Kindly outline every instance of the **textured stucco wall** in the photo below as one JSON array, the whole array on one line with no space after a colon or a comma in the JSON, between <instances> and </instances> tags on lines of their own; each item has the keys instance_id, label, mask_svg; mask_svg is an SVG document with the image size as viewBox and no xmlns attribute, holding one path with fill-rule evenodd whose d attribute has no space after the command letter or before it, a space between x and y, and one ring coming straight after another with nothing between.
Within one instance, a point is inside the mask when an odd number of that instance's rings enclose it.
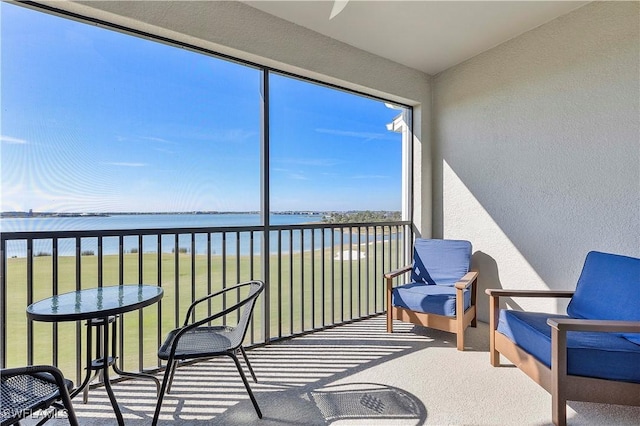
<instances>
[{"instance_id":1,"label":"textured stucco wall","mask_svg":"<svg viewBox=\"0 0 640 426\"><path fill-rule=\"evenodd\" d=\"M484 288L574 289L586 252L596 250L640 257L640 2L594 2L522 35L440 74L433 79L434 236L467 239L474 244L474 265L480 272L480 319L488 320L488 303ZM516 299L511 303L529 309L564 310L565 304L548 300Z\"/></svg>"},{"instance_id":2,"label":"textured stucco wall","mask_svg":"<svg viewBox=\"0 0 640 426\"><path fill-rule=\"evenodd\" d=\"M267 66L414 106L414 157L417 161L414 176L414 217L420 234L429 235L431 231L431 175L421 170L430 170L430 153L431 79L428 75L358 49L260 11L240 2L216 1L92 1L76 2L42 1L40 3L71 12L179 41Z\"/></svg>"}]
</instances>

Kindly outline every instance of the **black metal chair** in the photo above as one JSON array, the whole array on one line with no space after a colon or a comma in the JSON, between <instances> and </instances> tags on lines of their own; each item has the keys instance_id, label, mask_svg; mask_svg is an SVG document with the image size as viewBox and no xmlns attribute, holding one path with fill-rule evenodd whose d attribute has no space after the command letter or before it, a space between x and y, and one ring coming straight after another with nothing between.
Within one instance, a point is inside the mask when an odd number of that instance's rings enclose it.
<instances>
[{"instance_id":1,"label":"black metal chair","mask_svg":"<svg viewBox=\"0 0 640 426\"><path fill-rule=\"evenodd\" d=\"M22 419L33 414L36 410L43 410L51 407L55 408L51 412L42 414L42 419L37 425L41 425L54 416L60 408L65 408L70 425L79 425L70 399L69 392L73 387L73 383L65 378L60 370L53 366L40 365L5 369L0 370L1 387L0 391L1 403L0 410L2 422L2 426L18 423Z\"/></svg>"},{"instance_id":2,"label":"black metal chair","mask_svg":"<svg viewBox=\"0 0 640 426\"><path fill-rule=\"evenodd\" d=\"M158 358L167 361L166 368L153 419L153 425L157 424L165 391L169 394L178 361L203 359L207 359L219 356L228 356L233 359L258 416L262 419L262 414L238 359L236 352L240 351L255 383L257 379L242 345L257 298L264 289L264 282L255 280L236 285L204 297L192 303L187 312L185 321L182 327L171 331L158 351ZM208 301L215 306L226 306L225 301L230 299L238 301L216 313L196 321L196 306ZM224 325L211 325L212 321L234 313L236 311L238 320L236 326Z\"/></svg>"}]
</instances>

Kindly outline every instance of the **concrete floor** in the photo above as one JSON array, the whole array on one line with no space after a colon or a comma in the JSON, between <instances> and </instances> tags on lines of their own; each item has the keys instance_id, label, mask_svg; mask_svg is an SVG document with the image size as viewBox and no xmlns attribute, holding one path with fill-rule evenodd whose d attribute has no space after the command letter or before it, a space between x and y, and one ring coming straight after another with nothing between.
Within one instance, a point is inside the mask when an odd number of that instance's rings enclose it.
<instances>
[{"instance_id":1,"label":"concrete floor","mask_svg":"<svg viewBox=\"0 0 640 426\"><path fill-rule=\"evenodd\" d=\"M159 424L184 425L410 425L414 424L517 425L551 425L551 400L550 395L516 368L508 365L498 368L490 367L488 349L488 325L482 324L466 332L466 351L455 350L455 335L396 322L394 334L385 333L385 317L377 317L247 351L260 383L250 383L264 415L262 421L258 418L232 362L221 358L178 368L171 394L165 396ZM129 380L113 386L127 425L150 425L156 402L155 387L151 381ZM568 407L568 424L640 425L640 407L631 407L569 402ZM83 404L80 396L73 401L81 425L115 425L112 409L103 388L91 390L88 404ZM65 425L67 420L53 419L49 425ZM32 424L30 419L22 424Z\"/></svg>"}]
</instances>

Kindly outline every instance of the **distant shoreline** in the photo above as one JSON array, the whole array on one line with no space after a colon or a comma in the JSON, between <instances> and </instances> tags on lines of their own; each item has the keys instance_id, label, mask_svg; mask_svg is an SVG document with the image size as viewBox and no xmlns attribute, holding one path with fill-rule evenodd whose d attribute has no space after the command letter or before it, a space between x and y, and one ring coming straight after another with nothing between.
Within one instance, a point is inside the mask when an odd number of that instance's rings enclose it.
<instances>
[{"instance_id":1,"label":"distant shoreline","mask_svg":"<svg viewBox=\"0 0 640 426\"><path fill-rule=\"evenodd\" d=\"M9 212L0 212L0 218L63 218L86 217L109 217L114 216L137 215L240 215L259 215L260 211L201 211L179 212L103 212L89 213L67 212L37 212L11 211ZM269 213L273 215L290 215L319 216L324 215L331 212L309 211L275 211Z\"/></svg>"}]
</instances>

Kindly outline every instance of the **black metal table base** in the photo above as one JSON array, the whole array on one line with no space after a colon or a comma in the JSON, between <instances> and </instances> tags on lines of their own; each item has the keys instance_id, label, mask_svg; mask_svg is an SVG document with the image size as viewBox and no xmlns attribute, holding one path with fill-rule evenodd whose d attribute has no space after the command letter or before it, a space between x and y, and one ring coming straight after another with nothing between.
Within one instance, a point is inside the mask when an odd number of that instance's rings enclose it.
<instances>
[{"instance_id":1,"label":"black metal table base","mask_svg":"<svg viewBox=\"0 0 640 426\"><path fill-rule=\"evenodd\" d=\"M119 425L124 425L123 417L112 389L109 377L109 368L111 367L116 374L121 377L130 377L142 379L152 380L156 383L157 394L159 394L161 384L157 378L149 374L123 371L117 366L116 359L116 331L117 315L107 317L87 320L87 346L86 375L81 385L74 390L70 396L73 398L83 391L83 403L88 403L88 396L89 386L92 381L97 378L101 379L109 398ZM96 349L95 356L92 360L92 332L93 326L97 328ZM109 345L109 324L112 325L111 336L112 334L111 347ZM110 355L108 349L111 348Z\"/></svg>"}]
</instances>

